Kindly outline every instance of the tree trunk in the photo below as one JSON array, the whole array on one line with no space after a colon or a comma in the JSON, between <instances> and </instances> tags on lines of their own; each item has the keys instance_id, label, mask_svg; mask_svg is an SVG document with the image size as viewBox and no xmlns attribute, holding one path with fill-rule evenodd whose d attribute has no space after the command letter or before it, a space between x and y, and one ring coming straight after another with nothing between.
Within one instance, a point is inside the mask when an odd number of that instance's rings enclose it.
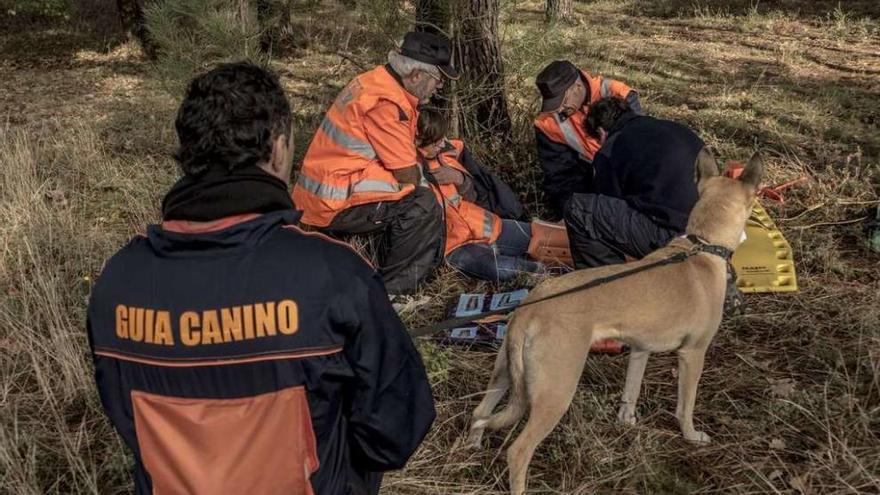
<instances>
[{"instance_id":1,"label":"tree trunk","mask_svg":"<svg viewBox=\"0 0 880 495\"><path fill-rule=\"evenodd\" d=\"M149 37L145 22L144 11L144 0L117 0L117 7L122 27L128 39L137 41L140 45L145 55L150 59L154 59L156 55L156 48Z\"/></svg>"},{"instance_id":2,"label":"tree trunk","mask_svg":"<svg viewBox=\"0 0 880 495\"><path fill-rule=\"evenodd\" d=\"M450 0L418 0L416 3L416 30L449 36L450 32L451 9Z\"/></svg>"},{"instance_id":3,"label":"tree trunk","mask_svg":"<svg viewBox=\"0 0 880 495\"><path fill-rule=\"evenodd\" d=\"M454 0L417 0L415 7L416 20L415 25L415 30L438 34L451 38L452 22L452 12L454 8ZM447 81L443 88L432 99L431 105L445 112L450 117L450 135L459 136L459 128L457 114L455 110L455 95L456 85L455 81Z\"/></svg>"},{"instance_id":4,"label":"tree trunk","mask_svg":"<svg viewBox=\"0 0 880 495\"><path fill-rule=\"evenodd\" d=\"M293 0L256 0L257 21L259 28L262 32L260 40L261 51L271 55L276 46L280 44L283 39L290 36L293 31L291 20L291 13L293 6Z\"/></svg>"},{"instance_id":5,"label":"tree trunk","mask_svg":"<svg viewBox=\"0 0 880 495\"><path fill-rule=\"evenodd\" d=\"M572 15L572 0L547 0L545 10L545 19L547 22L551 22L563 20L570 20Z\"/></svg>"},{"instance_id":6,"label":"tree trunk","mask_svg":"<svg viewBox=\"0 0 880 495\"><path fill-rule=\"evenodd\" d=\"M247 32L247 28L251 21L250 8L249 0L239 0L239 14L241 27L243 32Z\"/></svg>"},{"instance_id":7,"label":"tree trunk","mask_svg":"<svg viewBox=\"0 0 880 495\"><path fill-rule=\"evenodd\" d=\"M505 96L503 66L498 45L497 28L499 9L499 0L460 0L455 13L455 64L462 75L456 91L461 120L461 129L466 136L501 137L507 136L512 127Z\"/></svg>"},{"instance_id":8,"label":"tree trunk","mask_svg":"<svg viewBox=\"0 0 880 495\"><path fill-rule=\"evenodd\" d=\"M503 67L498 46L497 31L499 0L417 0L416 5L416 29L451 36L453 44L453 60L461 75L461 80L448 82L434 103L442 108L449 109L451 102L452 134L474 137L505 136L511 126L504 90Z\"/></svg>"}]
</instances>

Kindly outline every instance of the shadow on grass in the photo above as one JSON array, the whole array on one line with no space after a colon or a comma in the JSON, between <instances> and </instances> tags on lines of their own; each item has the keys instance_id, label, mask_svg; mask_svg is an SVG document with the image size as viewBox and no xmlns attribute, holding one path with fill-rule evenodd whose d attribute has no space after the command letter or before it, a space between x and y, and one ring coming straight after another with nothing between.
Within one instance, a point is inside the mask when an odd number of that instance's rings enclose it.
<instances>
[{"instance_id":1,"label":"shadow on grass","mask_svg":"<svg viewBox=\"0 0 880 495\"><path fill-rule=\"evenodd\" d=\"M685 107L690 110L699 110L690 124L704 127L708 124L714 133L747 147L760 143L774 143L781 134L808 149L836 149L858 146L867 158L880 159L880 103L876 98L880 83L869 72L858 74L817 63L801 55L810 49L800 48L786 60L778 60L779 53L768 52L762 45L756 49L732 41L723 58L713 62L706 59L705 53L688 44L673 40L655 42L654 52L641 51L639 43L610 50L591 47L585 60L594 66L616 68L611 76L619 78L640 90L645 97L669 108ZM760 125L763 119L775 120L775 125L769 130ZM865 58L864 65L869 66L873 59ZM574 40L568 46L574 50ZM658 58L657 51L665 52ZM648 112L656 114L649 106Z\"/></svg>"},{"instance_id":2,"label":"shadow on grass","mask_svg":"<svg viewBox=\"0 0 880 495\"><path fill-rule=\"evenodd\" d=\"M84 50L100 52L106 52L125 42L126 38L122 32L115 2L107 0L72 0L67 3L67 18L59 16L49 17L20 12L11 15L9 10L0 12L0 61L15 61L35 64L50 63L73 59L77 53Z\"/></svg>"},{"instance_id":3,"label":"shadow on grass","mask_svg":"<svg viewBox=\"0 0 880 495\"><path fill-rule=\"evenodd\" d=\"M847 16L880 19L880 8L875 0L853 0L842 3L837 0L765 0L758 2L754 0L641 0L631 3L629 9L632 14L660 18L697 16L701 13L722 14L737 16L753 14L766 14L772 12L780 12L798 17L825 17L831 15L838 9Z\"/></svg>"}]
</instances>

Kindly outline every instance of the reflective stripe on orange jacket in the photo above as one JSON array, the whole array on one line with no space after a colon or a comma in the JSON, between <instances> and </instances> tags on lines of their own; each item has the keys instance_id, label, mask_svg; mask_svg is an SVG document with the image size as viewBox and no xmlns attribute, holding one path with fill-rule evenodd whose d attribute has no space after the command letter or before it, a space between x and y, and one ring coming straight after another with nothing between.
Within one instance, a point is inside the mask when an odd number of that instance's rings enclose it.
<instances>
[{"instance_id":1,"label":"reflective stripe on orange jacket","mask_svg":"<svg viewBox=\"0 0 880 495\"><path fill-rule=\"evenodd\" d=\"M446 234L445 255L465 244L478 242L491 244L495 242L500 234L502 222L499 216L473 202L466 200L459 195L457 188L454 184L444 184L434 188L435 194L440 204L444 206L444 212L446 220ZM428 161L428 167L430 171L437 170L443 165L451 167L468 176L470 175L466 168L458 161L458 156L462 153L464 146L461 140L448 140L445 149L434 159Z\"/></svg>"},{"instance_id":2,"label":"reflective stripe on orange jacket","mask_svg":"<svg viewBox=\"0 0 880 495\"><path fill-rule=\"evenodd\" d=\"M298 209L303 210L303 223L321 227L329 225L338 212L349 207L372 202L398 200L412 191L413 185L399 184L392 173L392 169L415 165L415 140L418 100L403 88L385 66L379 66L353 79L341 92L327 112L309 147L293 191L293 199ZM397 107L398 121L393 123L406 125L411 136L406 149L390 149L391 153L398 153L403 161L392 165L383 163L378 154L382 152L389 152L387 143L371 144L365 124L366 116L370 111L389 102Z\"/></svg>"},{"instance_id":3,"label":"reflective stripe on orange jacket","mask_svg":"<svg viewBox=\"0 0 880 495\"><path fill-rule=\"evenodd\" d=\"M557 111L541 113L533 124L551 140L568 146L577 151L581 158L590 162L600 146L599 141L586 133L583 128L588 109L586 105L564 121ZM587 104L591 104L604 97L613 96L625 98L632 89L622 82L598 76L593 77L585 71L581 71L581 75L588 85L589 94Z\"/></svg>"}]
</instances>

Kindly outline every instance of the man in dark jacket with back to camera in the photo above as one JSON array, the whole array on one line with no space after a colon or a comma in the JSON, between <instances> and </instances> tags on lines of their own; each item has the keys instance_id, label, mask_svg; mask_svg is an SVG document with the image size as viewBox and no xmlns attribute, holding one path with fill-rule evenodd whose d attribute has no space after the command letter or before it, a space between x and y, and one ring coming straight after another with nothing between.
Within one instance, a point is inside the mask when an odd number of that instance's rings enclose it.
<instances>
[{"instance_id":1,"label":"man in dark jacket with back to camera","mask_svg":"<svg viewBox=\"0 0 880 495\"><path fill-rule=\"evenodd\" d=\"M423 440L435 416L431 392L419 354L392 308L382 283L372 267L347 246L294 227L299 218L288 193L293 143L290 106L276 77L253 64L225 64L193 80L177 115L176 126L180 144L176 157L184 174L163 199L163 222L133 239L109 261L93 289L88 312L88 330L101 400L107 415L134 455L135 493L340 495L378 493L382 471L401 468Z\"/></svg>"},{"instance_id":2,"label":"man in dark jacket with back to camera","mask_svg":"<svg viewBox=\"0 0 880 495\"><path fill-rule=\"evenodd\" d=\"M695 180L695 164L700 157L708 153L702 140L692 131L681 124L638 114L622 99L609 97L592 104L584 123L584 130L602 143L593 160L595 194L574 194L564 206L564 218L568 231L574 260L578 269L625 262L626 257L640 258L665 245L674 237L683 234L690 214L698 195Z\"/></svg>"}]
</instances>

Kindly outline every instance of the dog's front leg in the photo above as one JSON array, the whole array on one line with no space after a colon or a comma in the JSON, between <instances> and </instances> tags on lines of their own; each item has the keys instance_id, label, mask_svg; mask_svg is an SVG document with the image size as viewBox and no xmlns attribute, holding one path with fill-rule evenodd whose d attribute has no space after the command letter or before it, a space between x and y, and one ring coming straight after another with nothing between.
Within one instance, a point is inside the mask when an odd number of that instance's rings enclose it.
<instances>
[{"instance_id":1,"label":"dog's front leg","mask_svg":"<svg viewBox=\"0 0 880 495\"><path fill-rule=\"evenodd\" d=\"M618 415L618 421L625 424L635 424L635 412L645 369L650 353L646 351L638 351L632 350L630 356L628 365L624 390L622 395L621 404Z\"/></svg>"},{"instance_id":2,"label":"dog's front leg","mask_svg":"<svg viewBox=\"0 0 880 495\"><path fill-rule=\"evenodd\" d=\"M678 400L676 414L684 437L688 440L696 442L707 442L711 439L706 433L695 430L693 422L693 414L698 384L702 373L706 349L692 349L678 350L679 369Z\"/></svg>"}]
</instances>

